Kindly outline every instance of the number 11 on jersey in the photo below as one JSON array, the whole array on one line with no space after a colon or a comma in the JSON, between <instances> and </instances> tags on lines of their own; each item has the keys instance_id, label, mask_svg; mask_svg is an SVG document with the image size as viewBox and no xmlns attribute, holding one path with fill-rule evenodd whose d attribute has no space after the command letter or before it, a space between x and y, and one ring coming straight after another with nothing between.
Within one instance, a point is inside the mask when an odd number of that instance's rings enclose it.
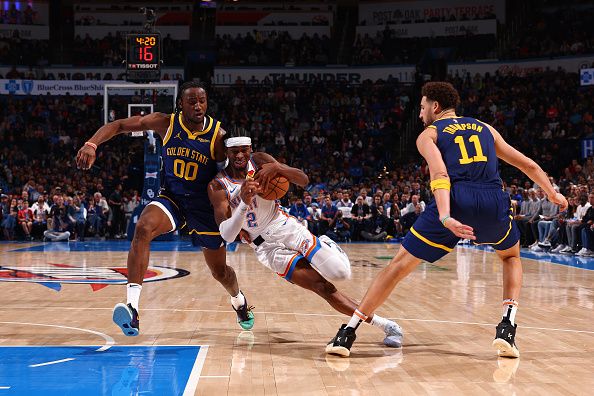
<instances>
[{"instance_id":1,"label":"number 11 on jersey","mask_svg":"<svg viewBox=\"0 0 594 396\"><path fill-rule=\"evenodd\" d=\"M461 157L459 161L461 165L469 164L475 162L487 162L487 158L488 157L484 156L478 135L473 135L467 140L474 144L476 155L472 157L468 157L468 151L467 151L463 136L456 136L454 142L458 144L461 152Z\"/></svg>"}]
</instances>

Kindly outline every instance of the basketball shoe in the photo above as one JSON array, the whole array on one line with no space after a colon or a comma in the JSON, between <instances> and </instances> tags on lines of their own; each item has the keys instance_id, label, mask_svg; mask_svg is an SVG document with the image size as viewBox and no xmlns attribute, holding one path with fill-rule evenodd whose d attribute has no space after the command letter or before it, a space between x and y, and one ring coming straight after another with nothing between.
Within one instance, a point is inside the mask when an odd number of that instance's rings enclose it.
<instances>
[{"instance_id":1,"label":"basketball shoe","mask_svg":"<svg viewBox=\"0 0 594 396\"><path fill-rule=\"evenodd\" d=\"M504 319L497 325L496 330L496 337L492 344L498 351L498 356L503 357L518 358L520 355L519 351L515 344L515 335L518 324L512 325L510 321L506 319Z\"/></svg>"},{"instance_id":2,"label":"basketball shoe","mask_svg":"<svg viewBox=\"0 0 594 396\"><path fill-rule=\"evenodd\" d=\"M139 333L139 316L137 310L130 304L117 303L113 310L113 320L115 324L119 326L125 336L137 336Z\"/></svg>"},{"instance_id":3,"label":"basketball shoe","mask_svg":"<svg viewBox=\"0 0 594 396\"><path fill-rule=\"evenodd\" d=\"M403 333L401 327L396 323L392 321L389 321L384 330L385 334L385 337L383 341L384 345L394 348L400 348L402 345L403 337Z\"/></svg>"},{"instance_id":4,"label":"basketball shoe","mask_svg":"<svg viewBox=\"0 0 594 396\"><path fill-rule=\"evenodd\" d=\"M346 324L342 324L341 328L336 335L327 345L325 351L329 354L333 354L341 356L346 357L350 356L350 350L356 338L355 329L346 326Z\"/></svg>"},{"instance_id":5,"label":"basketball shoe","mask_svg":"<svg viewBox=\"0 0 594 396\"><path fill-rule=\"evenodd\" d=\"M254 308L253 306L249 306L244 294L245 302L240 308L236 309L232 306L237 315L237 320L240 326L244 330L249 330L253 328L254 324L254 315L252 311Z\"/></svg>"}]
</instances>

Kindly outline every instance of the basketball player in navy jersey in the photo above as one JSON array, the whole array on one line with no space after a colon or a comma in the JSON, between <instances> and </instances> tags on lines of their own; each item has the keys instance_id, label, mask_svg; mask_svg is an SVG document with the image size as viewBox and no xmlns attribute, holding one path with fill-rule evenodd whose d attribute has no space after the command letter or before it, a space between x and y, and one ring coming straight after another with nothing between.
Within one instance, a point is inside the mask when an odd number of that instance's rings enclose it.
<instances>
[{"instance_id":1,"label":"basketball player in navy jersey","mask_svg":"<svg viewBox=\"0 0 594 396\"><path fill-rule=\"evenodd\" d=\"M268 191L267 186L271 178L279 175L284 177L292 183L304 187L308 184L308 177L303 171L280 163L267 153L261 152L252 152L251 139L243 131L235 130L225 137L225 144L229 161L227 167L218 174L209 185L209 196L215 212L215 218L224 239L230 242L235 240L239 234L253 248L259 262L286 280L303 288L314 292L327 301L334 309L346 315L352 315L358 303L339 291L331 282L347 279L351 276L350 260L347 255L336 243L326 236L316 237L295 218L286 214L274 200L266 200L256 194L261 191ZM384 344L390 347L400 347L402 343L402 329L394 322L375 314L368 318L368 322L385 333Z\"/></svg>"},{"instance_id":2,"label":"basketball player in navy jersey","mask_svg":"<svg viewBox=\"0 0 594 396\"><path fill-rule=\"evenodd\" d=\"M76 160L78 168L89 169L96 160L96 147L121 133L143 130L152 130L159 134L163 141L162 155L164 180L159 196L145 207L136 226L127 261L128 274L127 295L127 304L118 304L114 307L113 319L126 336L137 336L139 331L138 309L142 282L148 266L151 241L159 235L179 229L185 229L191 235L194 245L201 246L207 264L214 278L219 281L231 296L232 305L237 314L238 322L243 329L252 329L254 322L254 317L244 295L240 290L234 270L226 264L226 250L224 241L220 235L208 197L207 186L217 172L217 162L225 161L225 148L223 142L224 131L218 121L207 115L207 93L199 83L189 82L182 85L177 103L181 110L172 114L154 113L144 116L136 116L111 122L101 127L84 145L78 152Z\"/></svg>"},{"instance_id":3,"label":"basketball player in navy jersey","mask_svg":"<svg viewBox=\"0 0 594 396\"><path fill-rule=\"evenodd\" d=\"M452 251L460 238L470 239L477 244L487 244L493 247L503 263L503 317L496 329L496 335L493 345L497 350L499 356L517 358L520 352L515 344L516 325L515 320L522 280L522 267L520 259L519 233L511 215L510 196L503 189L498 170L498 158L518 168L543 189L551 202L559 205L564 211L568 204L566 199L554 190L545 172L533 161L509 145L493 127L476 119L456 116L455 110L459 102L458 92L451 84L443 82L429 82L423 86L420 115L425 127L417 140L417 147L429 166L432 190L435 198L417 220L406 236L401 247L389 265L378 274L348 324L344 325L326 347L326 352L349 357L351 347L356 338L355 329L386 300L398 282L414 270L422 260L433 262Z\"/></svg>"}]
</instances>

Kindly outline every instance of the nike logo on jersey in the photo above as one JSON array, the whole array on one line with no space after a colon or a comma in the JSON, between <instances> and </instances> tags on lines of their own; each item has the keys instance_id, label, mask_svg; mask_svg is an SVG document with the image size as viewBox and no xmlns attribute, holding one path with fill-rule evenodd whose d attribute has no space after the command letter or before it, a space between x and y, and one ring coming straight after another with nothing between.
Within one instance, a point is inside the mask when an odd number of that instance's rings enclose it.
<instances>
[{"instance_id":1,"label":"nike logo on jersey","mask_svg":"<svg viewBox=\"0 0 594 396\"><path fill-rule=\"evenodd\" d=\"M180 138L178 139L183 140L183 138L181 136L181 132L178 132L175 136L174 138Z\"/></svg>"},{"instance_id":2,"label":"nike logo on jersey","mask_svg":"<svg viewBox=\"0 0 594 396\"><path fill-rule=\"evenodd\" d=\"M234 193L234 192L237 188L237 186L236 186L228 192L230 192L230 194Z\"/></svg>"}]
</instances>

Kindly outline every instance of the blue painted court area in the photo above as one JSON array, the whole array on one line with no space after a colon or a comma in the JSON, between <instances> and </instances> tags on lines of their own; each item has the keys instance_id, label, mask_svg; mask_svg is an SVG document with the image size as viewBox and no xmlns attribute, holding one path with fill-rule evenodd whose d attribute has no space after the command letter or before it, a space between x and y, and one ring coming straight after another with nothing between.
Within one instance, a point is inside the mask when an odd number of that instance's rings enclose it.
<instances>
[{"instance_id":1,"label":"blue painted court area","mask_svg":"<svg viewBox=\"0 0 594 396\"><path fill-rule=\"evenodd\" d=\"M60 347L56 346L44 346L0 347L0 395L54 395L58 396L117 395L173 395L194 394L208 347L187 346L114 346L105 351L95 351L100 347L86 346Z\"/></svg>"},{"instance_id":2,"label":"blue painted court area","mask_svg":"<svg viewBox=\"0 0 594 396\"><path fill-rule=\"evenodd\" d=\"M95 252L99 251L122 252L127 252L130 247L130 241L118 240L120 241L99 241L77 242L44 242L37 245L11 250L14 252L62 252L66 251L77 252L83 252L90 251ZM194 252L202 250L198 247L193 246L190 241L164 241L151 243L151 251L160 252L168 252L172 251L183 252ZM227 245L227 251L234 251L238 248L236 243L231 243Z\"/></svg>"}]
</instances>

